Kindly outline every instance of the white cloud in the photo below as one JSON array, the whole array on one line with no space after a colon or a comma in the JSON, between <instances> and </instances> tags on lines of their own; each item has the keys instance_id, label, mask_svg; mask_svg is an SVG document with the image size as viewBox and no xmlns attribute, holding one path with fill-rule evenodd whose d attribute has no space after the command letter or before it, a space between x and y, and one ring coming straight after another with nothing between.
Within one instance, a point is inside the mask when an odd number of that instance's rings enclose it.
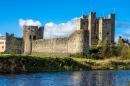
<instances>
[{"instance_id":1,"label":"white cloud","mask_svg":"<svg viewBox=\"0 0 130 86\"><path fill-rule=\"evenodd\" d=\"M77 18L73 18L73 19L65 23L62 23L56 24L53 22L46 23L44 27L45 27L44 32L44 37L45 39L52 38L56 38L67 37L73 32L76 30L76 22ZM130 23L126 22L122 22L116 21L116 26L115 39L116 43L120 35L121 36L124 38L128 38L130 41L130 25L129 25ZM41 26L42 24L41 25L40 21L36 21L31 19L27 20L19 19L19 24L21 27L27 25L37 26Z\"/></svg>"},{"instance_id":2,"label":"white cloud","mask_svg":"<svg viewBox=\"0 0 130 86\"><path fill-rule=\"evenodd\" d=\"M56 24L52 22L48 23L45 24L44 37L45 39L52 38L57 38L66 37L70 35L70 34L76 30L76 22L77 18L73 18L73 19L65 23Z\"/></svg>"},{"instance_id":3,"label":"white cloud","mask_svg":"<svg viewBox=\"0 0 130 86\"><path fill-rule=\"evenodd\" d=\"M0 36L2 36L1 33Z\"/></svg>"},{"instance_id":4,"label":"white cloud","mask_svg":"<svg viewBox=\"0 0 130 86\"><path fill-rule=\"evenodd\" d=\"M56 24L52 22L48 23L45 24L44 34L44 38L46 39L51 38L57 38L66 37L70 35L70 34L76 30L76 22L77 18L73 18L73 19L65 23ZM32 25L33 26L41 26L42 25L39 21L35 21L31 19L27 20L19 19L19 24L21 27L24 26Z\"/></svg>"},{"instance_id":5,"label":"white cloud","mask_svg":"<svg viewBox=\"0 0 130 86\"><path fill-rule=\"evenodd\" d=\"M42 25L39 21L35 21L31 19L26 20L20 19L19 20L19 24L21 27L26 26L41 26Z\"/></svg>"}]
</instances>

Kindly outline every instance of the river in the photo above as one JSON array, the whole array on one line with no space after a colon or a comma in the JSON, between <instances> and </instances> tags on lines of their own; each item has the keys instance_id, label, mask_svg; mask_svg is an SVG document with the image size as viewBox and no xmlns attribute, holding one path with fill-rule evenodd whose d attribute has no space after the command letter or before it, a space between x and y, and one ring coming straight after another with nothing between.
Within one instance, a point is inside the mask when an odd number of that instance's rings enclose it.
<instances>
[{"instance_id":1,"label":"river","mask_svg":"<svg viewBox=\"0 0 130 86\"><path fill-rule=\"evenodd\" d=\"M83 71L67 72L50 72L34 73L18 74L0 74L0 86L125 86L129 84L130 84L130 70L119 70L115 71Z\"/></svg>"}]
</instances>

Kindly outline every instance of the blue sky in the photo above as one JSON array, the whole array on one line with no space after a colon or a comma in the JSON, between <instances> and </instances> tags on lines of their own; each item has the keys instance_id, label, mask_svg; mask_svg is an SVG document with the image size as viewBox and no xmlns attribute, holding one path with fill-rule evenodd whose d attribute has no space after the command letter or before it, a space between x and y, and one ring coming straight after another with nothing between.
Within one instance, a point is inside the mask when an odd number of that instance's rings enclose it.
<instances>
[{"instance_id":1,"label":"blue sky","mask_svg":"<svg viewBox=\"0 0 130 86\"><path fill-rule=\"evenodd\" d=\"M1 0L0 3L0 33L1 35L5 35L6 32L10 33L14 33L16 37L22 37L22 29L20 25L22 25L21 22L22 21L25 25L29 25L30 23L33 24L45 26L45 34L44 34L46 38L53 37L63 37L68 35L72 33L75 29L75 22L76 18L79 18L82 14L88 15L90 11L96 12L97 13L97 17L103 16L103 10L104 12L104 16L106 16L107 17L109 13L114 13L114 9L115 7L116 19L116 40L118 36L122 36L130 39L130 9L129 11L130 5L130 0Z\"/></svg>"}]
</instances>

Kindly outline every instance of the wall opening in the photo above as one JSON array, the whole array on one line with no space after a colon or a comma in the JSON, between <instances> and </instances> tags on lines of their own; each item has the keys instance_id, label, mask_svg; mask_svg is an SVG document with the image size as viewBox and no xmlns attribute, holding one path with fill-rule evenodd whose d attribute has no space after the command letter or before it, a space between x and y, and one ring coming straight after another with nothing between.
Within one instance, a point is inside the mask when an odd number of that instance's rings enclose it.
<instances>
[{"instance_id":1,"label":"wall opening","mask_svg":"<svg viewBox=\"0 0 130 86\"><path fill-rule=\"evenodd\" d=\"M81 23L84 25L85 25L85 23Z\"/></svg>"},{"instance_id":2,"label":"wall opening","mask_svg":"<svg viewBox=\"0 0 130 86\"><path fill-rule=\"evenodd\" d=\"M36 40L36 36L33 36L33 40Z\"/></svg>"},{"instance_id":3,"label":"wall opening","mask_svg":"<svg viewBox=\"0 0 130 86\"><path fill-rule=\"evenodd\" d=\"M95 38L98 39L97 35Z\"/></svg>"},{"instance_id":4,"label":"wall opening","mask_svg":"<svg viewBox=\"0 0 130 86\"><path fill-rule=\"evenodd\" d=\"M2 49L4 49L4 46L2 46Z\"/></svg>"},{"instance_id":5,"label":"wall opening","mask_svg":"<svg viewBox=\"0 0 130 86\"><path fill-rule=\"evenodd\" d=\"M31 34L29 37L30 41L31 39Z\"/></svg>"},{"instance_id":6,"label":"wall opening","mask_svg":"<svg viewBox=\"0 0 130 86\"><path fill-rule=\"evenodd\" d=\"M109 32L107 32L107 35L109 35Z\"/></svg>"}]
</instances>

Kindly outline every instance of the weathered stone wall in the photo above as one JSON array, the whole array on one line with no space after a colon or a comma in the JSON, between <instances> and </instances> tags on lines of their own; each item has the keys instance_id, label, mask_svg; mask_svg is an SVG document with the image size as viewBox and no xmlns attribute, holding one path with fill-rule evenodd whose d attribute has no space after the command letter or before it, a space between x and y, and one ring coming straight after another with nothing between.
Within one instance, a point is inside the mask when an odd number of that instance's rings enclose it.
<instances>
[{"instance_id":1,"label":"weathered stone wall","mask_svg":"<svg viewBox=\"0 0 130 86\"><path fill-rule=\"evenodd\" d=\"M96 16L96 12L90 12L89 17L89 22L87 23L89 23L88 27L89 31L89 44L90 46L95 45L97 45L97 37L96 30L97 32L96 28L97 30L96 25L96 19L97 21Z\"/></svg>"},{"instance_id":2,"label":"weathered stone wall","mask_svg":"<svg viewBox=\"0 0 130 86\"><path fill-rule=\"evenodd\" d=\"M115 37L115 14L110 14L109 13L108 18L111 19L111 42L114 43Z\"/></svg>"},{"instance_id":3,"label":"weathered stone wall","mask_svg":"<svg viewBox=\"0 0 130 86\"><path fill-rule=\"evenodd\" d=\"M23 39L22 38L18 38L14 37L14 34L10 34L10 36L7 32L6 35L6 48L5 53L10 54L19 54L23 53L24 47Z\"/></svg>"},{"instance_id":4,"label":"weathered stone wall","mask_svg":"<svg viewBox=\"0 0 130 86\"><path fill-rule=\"evenodd\" d=\"M89 35L88 30L77 30L69 36L68 46L68 50L69 54L82 53L80 52L87 53L89 52L89 36L88 38Z\"/></svg>"},{"instance_id":5,"label":"weathered stone wall","mask_svg":"<svg viewBox=\"0 0 130 86\"><path fill-rule=\"evenodd\" d=\"M88 53L89 49L89 47L88 42L89 44L88 35L88 31L86 30L78 30L73 33L67 38L50 39L34 40L32 42L32 54L45 55L62 56L66 56L70 54L83 53L81 52L86 53Z\"/></svg>"},{"instance_id":6,"label":"weathered stone wall","mask_svg":"<svg viewBox=\"0 0 130 86\"><path fill-rule=\"evenodd\" d=\"M78 19L77 20L77 25L76 23L77 27L77 30L82 30L80 29L88 30L88 17L84 15L80 18Z\"/></svg>"},{"instance_id":7,"label":"weathered stone wall","mask_svg":"<svg viewBox=\"0 0 130 86\"><path fill-rule=\"evenodd\" d=\"M23 26L23 33L24 47L24 53L27 54L31 54L32 48L32 40L43 39L43 31L44 27L37 28L39 27L37 26Z\"/></svg>"},{"instance_id":8,"label":"weathered stone wall","mask_svg":"<svg viewBox=\"0 0 130 86\"><path fill-rule=\"evenodd\" d=\"M111 19L108 19L100 18L99 23L99 38L101 41L105 40L106 36L111 42Z\"/></svg>"},{"instance_id":9,"label":"weathered stone wall","mask_svg":"<svg viewBox=\"0 0 130 86\"><path fill-rule=\"evenodd\" d=\"M68 53L67 52L67 45L68 39L66 38L60 38L62 39L58 38L56 39L46 39L36 40L32 41L32 54L45 55L60 55Z\"/></svg>"}]
</instances>

